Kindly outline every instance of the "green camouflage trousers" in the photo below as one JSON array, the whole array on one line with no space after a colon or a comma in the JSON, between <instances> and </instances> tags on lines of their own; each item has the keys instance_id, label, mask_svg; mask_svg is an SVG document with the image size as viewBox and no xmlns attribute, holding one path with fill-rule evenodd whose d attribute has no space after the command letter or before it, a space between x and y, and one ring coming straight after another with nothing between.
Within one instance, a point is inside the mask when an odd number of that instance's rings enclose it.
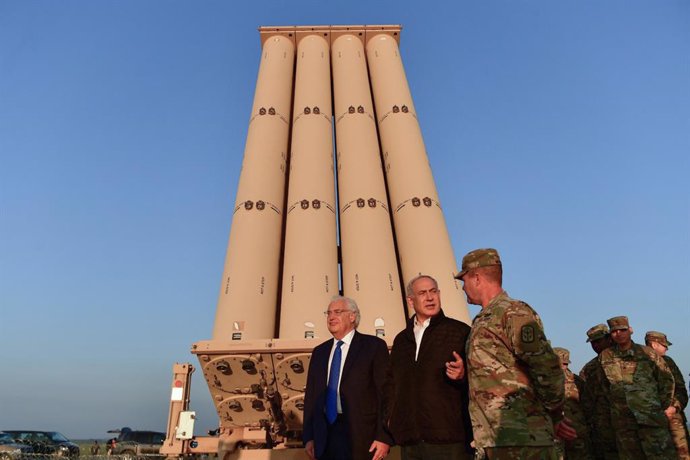
<instances>
[{"instance_id":1,"label":"green camouflage trousers","mask_svg":"<svg viewBox=\"0 0 690 460\"><path fill-rule=\"evenodd\" d=\"M658 427L640 426L635 423L631 423L623 427L619 427L616 432L616 438L618 453L620 458L634 460L640 459L661 460L675 460L678 458L669 429L665 427Z\"/></svg>"},{"instance_id":2,"label":"green camouflage trousers","mask_svg":"<svg viewBox=\"0 0 690 460\"><path fill-rule=\"evenodd\" d=\"M557 456L555 448L552 446L512 446L508 447L489 447L484 449L485 453L485 458L489 460L557 460Z\"/></svg>"},{"instance_id":3,"label":"green camouflage trousers","mask_svg":"<svg viewBox=\"0 0 690 460\"><path fill-rule=\"evenodd\" d=\"M594 457L587 440L578 438L572 441L555 440L555 447L557 454L558 460L594 460Z\"/></svg>"},{"instance_id":4,"label":"green camouflage trousers","mask_svg":"<svg viewBox=\"0 0 690 460\"><path fill-rule=\"evenodd\" d=\"M685 423L684 422L681 413L675 413L669 422L672 439L677 451L678 457L681 460L690 460L690 454Z\"/></svg>"}]
</instances>

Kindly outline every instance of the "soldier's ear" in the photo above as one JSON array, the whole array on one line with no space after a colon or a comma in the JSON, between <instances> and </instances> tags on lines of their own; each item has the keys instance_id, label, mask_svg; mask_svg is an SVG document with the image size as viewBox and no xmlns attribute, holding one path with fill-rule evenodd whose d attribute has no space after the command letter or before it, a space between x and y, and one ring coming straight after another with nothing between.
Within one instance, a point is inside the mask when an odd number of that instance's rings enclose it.
<instances>
[{"instance_id":1,"label":"soldier's ear","mask_svg":"<svg viewBox=\"0 0 690 460\"><path fill-rule=\"evenodd\" d=\"M630 335L632 335L634 331L633 332L633 328L629 326Z\"/></svg>"}]
</instances>

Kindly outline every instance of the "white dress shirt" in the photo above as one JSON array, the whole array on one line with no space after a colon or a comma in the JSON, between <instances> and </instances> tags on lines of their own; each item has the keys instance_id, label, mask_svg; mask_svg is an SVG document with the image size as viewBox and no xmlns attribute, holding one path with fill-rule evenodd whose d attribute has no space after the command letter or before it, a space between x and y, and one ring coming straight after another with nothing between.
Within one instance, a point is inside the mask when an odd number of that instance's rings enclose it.
<instances>
[{"instance_id":1,"label":"white dress shirt","mask_svg":"<svg viewBox=\"0 0 690 460\"><path fill-rule=\"evenodd\" d=\"M416 342L416 346L415 361L417 361L419 351L423 336L426 329L429 326L431 318L427 318L423 323L418 322L416 315L415 316L413 330Z\"/></svg>"},{"instance_id":2,"label":"white dress shirt","mask_svg":"<svg viewBox=\"0 0 690 460\"><path fill-rule=\"evenodd\" d=\"M341 359L339 376L339 380L337 388L337 412L342 415L342 407L340 397L340 380L342 380L342 373L351 342L352 342L354 336L355 330L352 330L340 340L344 342L341 346ZM333 357L337 345L338 339L333 338L332 346L329 357L327 371L327 386L330 376L330 370Z\"/></svg>"}]
</instances>

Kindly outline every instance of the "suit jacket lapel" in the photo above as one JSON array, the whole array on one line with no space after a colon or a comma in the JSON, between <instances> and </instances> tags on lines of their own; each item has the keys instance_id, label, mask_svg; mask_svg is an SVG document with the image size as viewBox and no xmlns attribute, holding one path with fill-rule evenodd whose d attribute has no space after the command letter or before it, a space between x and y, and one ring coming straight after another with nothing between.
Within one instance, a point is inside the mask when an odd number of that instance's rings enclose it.
<instances>
[{"instance_id":1,"label":"suit jacket lapel","mask_svg":"<svg viewBox=\"0 0 690 460\"><path fill-rule=\"evenodd\" d=\"M343 378L348 375L348 370L352 367L354 362L356 361L357 355L361 346L361 336L356 330L352 342L351 342L343 368L341 379L341 383Z\"/></svg>"}]
</instances>

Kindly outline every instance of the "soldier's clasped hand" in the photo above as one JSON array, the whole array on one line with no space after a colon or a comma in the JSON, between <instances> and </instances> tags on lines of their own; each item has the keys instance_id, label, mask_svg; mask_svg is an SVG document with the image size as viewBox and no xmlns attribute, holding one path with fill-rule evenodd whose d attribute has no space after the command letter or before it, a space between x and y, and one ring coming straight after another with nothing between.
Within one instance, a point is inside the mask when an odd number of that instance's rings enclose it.
<instances>
[{"instance_id":1,"label":"soldier's clasped hand","mask_svg":"<svg viewBox=\"0 0 690 460\"><path fill-rule=\"evenodd\" d=\"M559 439L567 441L571 441L577 438L577 433L575 429L571 425L572 423L570 419L564 417L563 419L555 424L554 427L555 436Z\"/></svg>"}]
</instances>

